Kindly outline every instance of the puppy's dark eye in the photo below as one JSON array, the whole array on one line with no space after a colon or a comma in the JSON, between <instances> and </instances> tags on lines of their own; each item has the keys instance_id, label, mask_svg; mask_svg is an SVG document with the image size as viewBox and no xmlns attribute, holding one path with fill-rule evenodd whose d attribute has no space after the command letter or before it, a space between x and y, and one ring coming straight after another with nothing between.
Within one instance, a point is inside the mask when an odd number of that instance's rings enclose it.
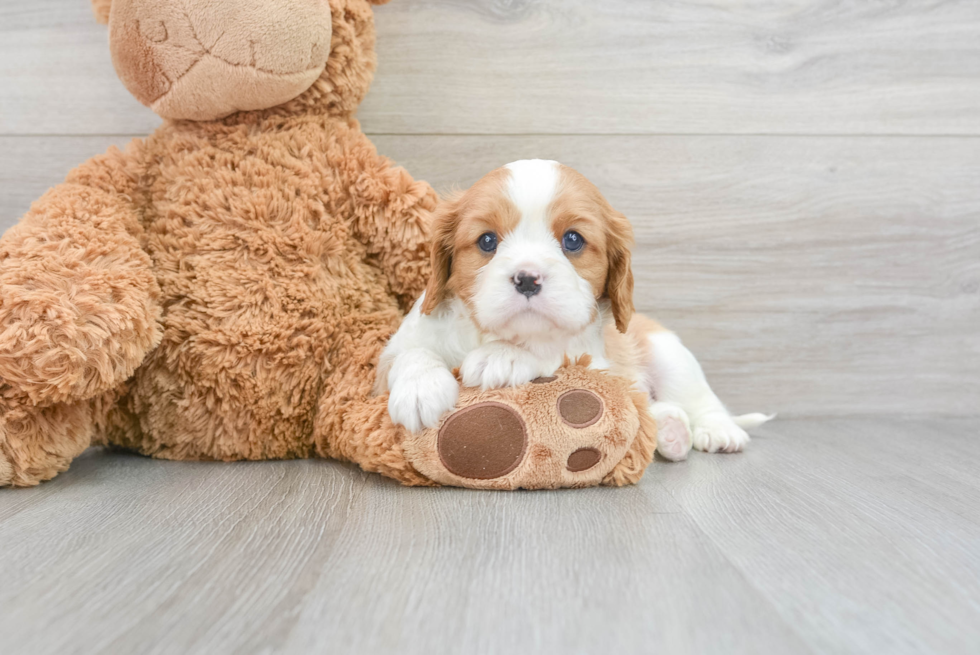
<instances>
[{"instance_id":1,"label":"puppy's dark eye","mask_svg":"<svg viewBox=\"0 0 980 655\"><path fill-rule=\"evenodd\" d=\"M477 243L481 250L486 253L491 253L495 251L498 243L497 235L492 232L486 232L479 237Z\"/></svg>"},{"instance_id":2,"label":"puppy's dark eye","mask_svg":"<svg viewBox=\"0 0 980 655\"><path fill-rule=\"evenodd\" d=\"M573 230L569 230L563 235L562 246L565 251L570 252L578 252L585 246L585 239L577 232Z\"/></svg>"}]
</instances>

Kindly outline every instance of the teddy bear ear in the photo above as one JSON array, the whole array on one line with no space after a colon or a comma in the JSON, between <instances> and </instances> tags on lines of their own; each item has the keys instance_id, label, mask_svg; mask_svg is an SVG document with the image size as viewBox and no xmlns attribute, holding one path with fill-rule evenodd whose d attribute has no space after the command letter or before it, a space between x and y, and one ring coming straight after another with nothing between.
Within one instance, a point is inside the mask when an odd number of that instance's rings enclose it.
<instances>
[{"instance_id":1,"label":"teddy bear ear","mask_svg":"<svg viewBox=\"0 0 980 655\"><path fill-rule=\"evenodd\" d=\"M97 21L102 24L108 24L111 4L112 0L92 0L92 9Z\"/></svg>"}]
</instances>

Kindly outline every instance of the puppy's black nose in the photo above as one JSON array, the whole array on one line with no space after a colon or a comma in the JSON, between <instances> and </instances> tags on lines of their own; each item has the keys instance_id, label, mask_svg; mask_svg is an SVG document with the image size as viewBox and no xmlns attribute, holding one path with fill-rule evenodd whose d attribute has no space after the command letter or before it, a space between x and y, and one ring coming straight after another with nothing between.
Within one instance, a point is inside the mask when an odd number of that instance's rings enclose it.
<instances>
[{"instance_id":1,"label":"puppy's black nose","mask_svg":"<svg viewBox=\"0 0 980 655\"><path fill-rule=\"evenodd\" d=\"M521 271L514 278L514 283L517 290L528 298L540 292L541 286L537 276Z\"/></svg>"}]
</instances>

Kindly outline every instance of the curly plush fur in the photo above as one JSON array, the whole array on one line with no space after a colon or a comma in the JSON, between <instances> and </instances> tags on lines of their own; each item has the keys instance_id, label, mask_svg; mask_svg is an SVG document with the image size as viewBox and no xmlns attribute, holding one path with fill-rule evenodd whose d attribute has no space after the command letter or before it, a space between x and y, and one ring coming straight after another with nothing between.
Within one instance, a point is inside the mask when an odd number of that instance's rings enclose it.
<instances>
[{"instance_id":1,"label":"curly plush fur","mask_svg":"<svg viewBox=\"0 0 980 655\"><path fill-rule=\"evenodd\" d=\"M303 95L278 107L208 122L167 122L150 137L86 162L34 204L26 217L0 240L0 398L0 484L30 485L61 472L98 431L98 440L160 457L228 460L339 455L351 458L371 457L370 443L346 448L328 439L344 427L344 402L368 397L378 347L401 317L401 307L420 293L428 272L425 218L437 199L431 188L377 154L352 115L367 90L375 64L372 9L365 0L332 0L333 36L327 70ZM96 14L105 17L108 2L95 3Z\"/></svg>"},{"instance_id":2,"label":"curly plush fur","mask_svg":"<svg viewBox=\"0 0 980 655\"><path fill-rule=\"evenodd\" d=\"M375 65L373 15L368 0L332 0L332 48L324 73L301 96L271 109L237 113L214 121L167 121L151 136L92 159L70 173L65 183L47 192L0 242L0 485L28 486L53 477L90 444L111 444L160 458L216 460L328 457L349 460L407 484L434 484L405 458L401 433L388 419L385 399L370 396L377 356L408 305L421 293L429 274L428 218L438 199L432 189L378 154L352 115L367 91ZM652 458L653 426L606 481L615 484L635 481ZM93 0L94 12L104 22L109 17L110 0Z\"/></svg>"}]
</instances>

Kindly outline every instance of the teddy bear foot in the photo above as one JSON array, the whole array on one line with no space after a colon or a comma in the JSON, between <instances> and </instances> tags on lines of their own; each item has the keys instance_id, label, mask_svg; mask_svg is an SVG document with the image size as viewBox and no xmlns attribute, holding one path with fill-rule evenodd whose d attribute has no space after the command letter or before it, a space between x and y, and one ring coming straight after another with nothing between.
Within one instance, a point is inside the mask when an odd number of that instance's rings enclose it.
<instances>
[{"instance_id":1,"label":"teddy bear foot","mask_svg":"<svg viewBox=\"0 0 980 655\"><path fill-rule=\"evenodd\" d=\"M463 388L457 411L444 418L439 427L408 437L404 445L407 458L420 473L441 484L490 489L548 489L598 485L625 456L639 428L639 417L625 381L584 367L568 366L550 378L541 378L521 387L484 391Z\"/></svg>"},{"instance_id":2,"label":"teddy bear foot","mask_svg":"<svg viewBox=\"0 0 980 655\"><path fill-rule=\"evenodd\" d=\"M7 459L1 449L0 451L0 487L9 486L13 484L14 471L12 463Z\"/></svg>"},{"instance_id":3,"label":"teddy bear foot","mask_svg":"<svg viewBox=\"0 0 980 655\"><path fill-rule=\"evenodd\" d=\"M45 481L68 469L71 461L89 445L93 428L97 399L72 403L60 403L47 407L39 407L27 405L0 406L0 487L30 487Z\"/></svg>"}]
</instances>

